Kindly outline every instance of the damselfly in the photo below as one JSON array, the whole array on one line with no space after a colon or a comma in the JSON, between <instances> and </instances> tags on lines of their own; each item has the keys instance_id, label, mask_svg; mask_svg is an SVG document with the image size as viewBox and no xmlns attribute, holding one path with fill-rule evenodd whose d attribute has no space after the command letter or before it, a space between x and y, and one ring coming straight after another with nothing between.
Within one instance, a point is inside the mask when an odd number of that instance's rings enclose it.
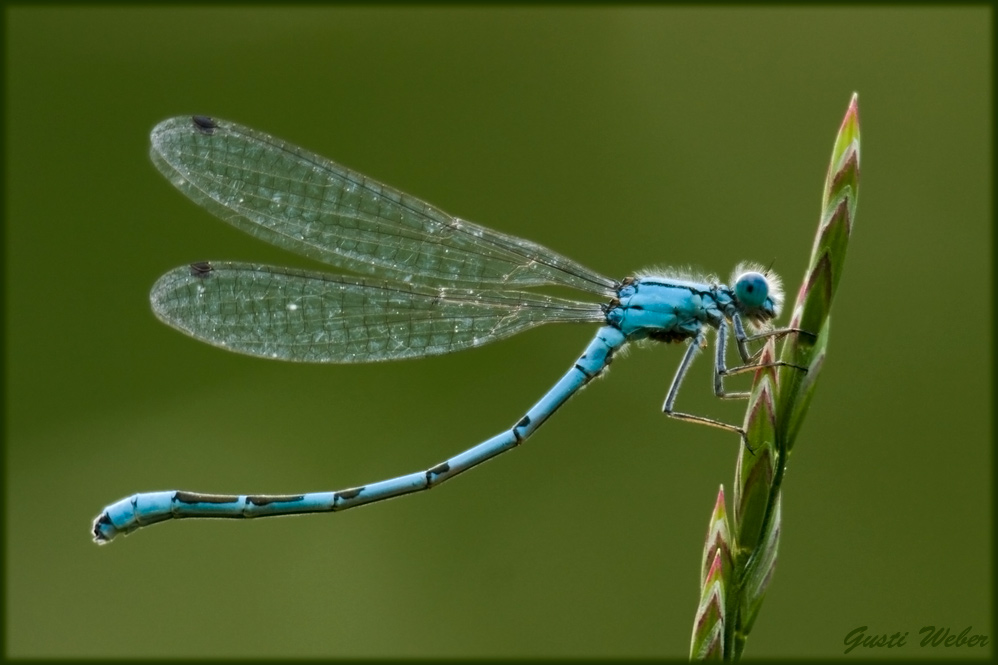
<instances>
[{"instance_id":1,"label":"damselfly","mask_svg":"<svg viewBox=\"0 0 998 665\"><path fill-rule=\"evenodd\" d=\"M93 523L93 537L102 543L155 522L188 517L244 518L336 511L430 488L524 442L558 407L607 368L615 354L632 341L686 342L686 349L662 406L668 416L746 435L740 426L674 410L677 392L697 352L707 344L707 328L716 329L714 391L721 398L746 398L748 393L725 392L723 378L762 367L747 343L802 330L769 328L784 298L777 276L755 264L737 266L729 286L713 278L680 273L640 274L616 282L535 243L470 223L317 155L252 129L202 116L168 119L152 131L151 158L158 169L192 200L238 228L275 245L367 278L240 263L201 262L171 270L151 290L152 309L162 321L197 339L248 355L300 362L359 363L436 355L482 345L548 322L598 323L596 335L565 375L509 429L429 469L349 489L293 495L215 495L181 491L143 492L109 505ZM549 285L571 287L598 297L599 302L576 301L528 290ZM743 364L728 368L725 353L730 330Z\"/></svg>"}]
</instances>

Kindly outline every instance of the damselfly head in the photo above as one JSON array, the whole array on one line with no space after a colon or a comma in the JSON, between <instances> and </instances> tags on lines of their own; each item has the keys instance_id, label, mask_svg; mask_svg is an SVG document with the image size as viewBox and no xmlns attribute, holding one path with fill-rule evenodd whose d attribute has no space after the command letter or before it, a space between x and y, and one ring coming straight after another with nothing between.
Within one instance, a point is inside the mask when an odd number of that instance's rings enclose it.
<instances>
[{"instance_id":1,"label":"damselfly head","mask_svg":"<svg viewBox=\"0 0 998 665\"><path fill-rule=\"evenodd\" d=\"M769 269L757 264L743 263L737 266L732 276L732 291L740 313L753 324L760 326L779 316L784 296L781 278Z\"/></svg>"}]
</instances>

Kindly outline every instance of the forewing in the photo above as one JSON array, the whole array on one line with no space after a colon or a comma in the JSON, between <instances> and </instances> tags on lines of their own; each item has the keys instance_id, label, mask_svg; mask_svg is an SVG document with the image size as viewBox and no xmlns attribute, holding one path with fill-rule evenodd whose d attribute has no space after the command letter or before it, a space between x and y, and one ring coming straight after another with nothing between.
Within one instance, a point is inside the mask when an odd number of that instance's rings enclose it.
<instances>
[{"instance_id":1,"label":"forewing","mask_svg":"<svg viewBox=\"0 0 998 665\"><path fill-rule=\"evenodd\" d=\"M556 284L611 296L616 283L543 246L450 216L435 207L313 153L238 124L197 116L168 119L155 127L151 136L151 157L158 169L191 199L233 225L265 241L334 266L365 274L430 285L523 287Z\"/></svg>"}]
</instances>

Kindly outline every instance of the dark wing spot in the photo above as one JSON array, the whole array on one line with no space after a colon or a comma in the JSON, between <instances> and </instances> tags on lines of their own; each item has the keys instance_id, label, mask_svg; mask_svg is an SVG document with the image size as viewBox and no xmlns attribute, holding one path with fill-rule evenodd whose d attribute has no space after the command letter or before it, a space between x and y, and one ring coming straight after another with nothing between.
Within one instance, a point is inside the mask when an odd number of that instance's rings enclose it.
<instances>
[{"instance_id":1,"label":"dark wing spot","mask_svg":"<svg viewBox=\"0 0 998 665\"><path fill-rule=\"evenodd\" d=\"M218 126L215 120L208 116L200 115L193 115L192 120L194 124L201 132L209 135L213 133Z\"/></svg>"},{"instance_id":2,"label":"dark wing spot","mask_svg":"<svg viewBox=\"0 0 998 665\"><path fill-rule=\"evenodd\" d=\"M191 264L190 265L191 276L205 278L214 270L209 262L196 262Z\"/></svg>"}]
</instances>

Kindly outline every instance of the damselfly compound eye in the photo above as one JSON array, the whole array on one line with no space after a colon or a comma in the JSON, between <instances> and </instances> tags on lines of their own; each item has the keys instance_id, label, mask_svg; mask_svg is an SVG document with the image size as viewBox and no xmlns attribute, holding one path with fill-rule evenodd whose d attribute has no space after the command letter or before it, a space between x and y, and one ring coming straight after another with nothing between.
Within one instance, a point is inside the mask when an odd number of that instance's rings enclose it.
<instances>
[{"instance_id":1,"label":"damselfly compound eye","mask_svg":"<svg viewBox=\"0 0 998 665\"><path fill-rule=\"evenodd\" d=\"M745 306L751 308L756 308L762 306L769 294L769 285L765 276L758 272L748 272L739 276L735 285L735 294L739 302Z\"/></svg>"}]
</instances>

